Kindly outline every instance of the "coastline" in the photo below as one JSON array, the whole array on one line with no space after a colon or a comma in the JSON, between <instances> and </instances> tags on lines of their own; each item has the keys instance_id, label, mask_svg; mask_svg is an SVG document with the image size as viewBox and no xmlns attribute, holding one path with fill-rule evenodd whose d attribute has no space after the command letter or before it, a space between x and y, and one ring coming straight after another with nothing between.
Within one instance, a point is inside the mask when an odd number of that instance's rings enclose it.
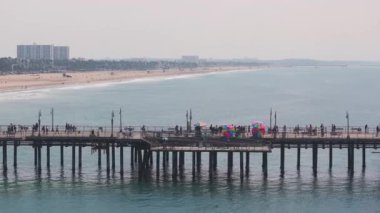
<instances>
[{"instance_id":1,"label":"coastline","mask_svg":"<svg viewBox=\"0 0 380 213\"><path fill-rule=\"evenodd\" d=\"M124 70L102 71L87 71L83 72L79 71L72 72L68 71L64 73L59 73L22 74L8 75L0 76L0 93L17 92L49 88L63 88L73 86L91 86L103 83L119 83L130 82L147 79L171 78L169 77L178 78L189 76L202 75L206 74L223 73L237 71L255 71L265 69L265 67L258 66L260 67L202 67L191 69L180 69L154 70L141 71L135 70Z\"/></svg>"}]
</instances>

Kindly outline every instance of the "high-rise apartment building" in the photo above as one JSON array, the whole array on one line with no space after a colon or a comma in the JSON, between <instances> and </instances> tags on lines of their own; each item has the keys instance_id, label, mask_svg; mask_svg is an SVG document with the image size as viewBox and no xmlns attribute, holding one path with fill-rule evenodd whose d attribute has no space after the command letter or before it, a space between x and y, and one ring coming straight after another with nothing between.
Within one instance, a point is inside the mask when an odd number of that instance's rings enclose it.
<instances>
[{"instance_id":1,"label":"high-rise apartment building","mask_svg":"<svg viewBox=\"0 0 380 213\"><path fill-rule=\"evenodd\" d=\"M54 60L68 60L69 58L69 47L67 46L54 46Z\"/></svg>"},{"instance_id":2,"label":"high-rise apartment building","mask_svg":"<svg viewBox=\"0 0 380 213\"><path fill-rule=\"evenodd\" d=\"M49 45L40 45L35 44L31 45L17 45L17 58L20 59L45 60L68 60L69 58L69 47Z\"/></svg>"}]
</instances>

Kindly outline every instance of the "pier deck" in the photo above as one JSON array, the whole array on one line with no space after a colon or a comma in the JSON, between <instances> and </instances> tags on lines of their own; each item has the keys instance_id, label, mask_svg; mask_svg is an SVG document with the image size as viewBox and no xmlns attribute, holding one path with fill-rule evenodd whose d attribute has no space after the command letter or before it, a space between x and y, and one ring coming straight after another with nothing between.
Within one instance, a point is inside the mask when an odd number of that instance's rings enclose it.
<instances>
[{"instance_id":1,"label":"pier deck","mask_svg":"<svg viewBox=\"0 0 380 213\"><path fill-rule=\"evenodd\" d=\"M317 175L318 161L318 149L329 149L329 170L333 165L333 149L347 149L348 170L352 174L354 170L355 149L362 149L362 168L366 168L366 149L376 149L380 142L379 132L372 130L362 132L357 128L347 131L340 127L337 131L316 131L302 132L286 129L266 135L259 139L255 138L248 132L240 132L237 137L226 139L222 134L205 131L200 132L188 131L181 132L175 131L171 128L157 127L144 127L143 131L141 127L132 127L120 128L118 132L112 128L100 127L79 127L74 131L68 131L58 127L52 131L44 130L32 131L27 127L3 131L5 126L0 126L0 146L2 147L3 171L7 171L8 161L7 157L8 147L13 148L13 166L17 168L17 150L19 146L28 146L34 149L34 163L40 172L42 147L46 148L46 165L50 168L50 146L60 146L60 166L64 165L64 147L71 147L72 167L73 172L82 167L82 149L90 146L92 153L98 153L98 167L102 166L102 151L106 156L106 164L107 172L115 171L116 159L115 151L117 147L120 152L119 157L120 173L124 172L124 147L130 147L131 167L138 166L139 171L152 168L154 153L156 158L156 170L159 171L160 161L160 153L162 153L162 163L165 168L169 165L169 153L172 157L173 177L177 176L177 169L183 169L185 153L191 153L193 170L200 167L202 153L206 153L209 158L210 176L217 167L217 153L227 153L227 160L228 174L231 174L233 166L233 154L237 152L240 156L240 163L241 175L244 168L244 161L246 173L249 172L250 153L257 154L262 154L262 161L263 175L267 177L268 165L268 155L275 149L280 149L280 175L285 176L285 149L297 149L297 169L300 169L301 148L312 148L313 173Z\"/></svg>"}]
</instances>

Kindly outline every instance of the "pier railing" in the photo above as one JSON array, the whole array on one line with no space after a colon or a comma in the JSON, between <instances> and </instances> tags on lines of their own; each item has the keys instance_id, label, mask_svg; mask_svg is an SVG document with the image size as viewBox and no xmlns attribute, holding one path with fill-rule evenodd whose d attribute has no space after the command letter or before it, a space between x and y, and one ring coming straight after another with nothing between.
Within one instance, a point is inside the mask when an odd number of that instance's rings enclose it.
<instances>
[{"instance_id":1,"label":"pier railing","mask_svg":"<svg viewBox=\"0 0 380 213\"><path fill-rule=\"evenodd\" d=\"M210 138L222 138L224 130L205 128L198 132L194 130L191 131L181 130L172 126L123 126L122 128L114 126L113 128L110 126L75 126L57 125L52 128L52 126L43 126L39 129L32 125L11 125L0 125L0 138L23 138L31 136L58 137L106 137L125 138L138 139L146 136L162 138L179 137L200 137L205 139ZM371 139L380 137L380 133L377 128L369 127L366 129L360 126L351 126L347 132L347 127L338 126L334 128L328 127L320 128L322 127L279 127L276 129L270 130L262 137L267 139L276 138L346 138L348 135L352 138ZM243 138L245 139L253 137L251 129L247 126L241 126L235 130L234 130L236 138Z\"/></svg>"}]
</instances>

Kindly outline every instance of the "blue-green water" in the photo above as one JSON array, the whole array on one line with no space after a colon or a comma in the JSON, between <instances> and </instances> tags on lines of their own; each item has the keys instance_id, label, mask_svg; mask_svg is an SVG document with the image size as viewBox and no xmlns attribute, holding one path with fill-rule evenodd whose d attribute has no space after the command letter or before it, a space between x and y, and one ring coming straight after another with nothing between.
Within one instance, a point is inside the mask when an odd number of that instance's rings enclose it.
<instances>
[{"instance_id":1,"label":"blue-green water","mask_svg":"<svg viewBox=\"0 0 380 213\"><path fill-rule=\"evenodd\" d=\"M108 178L104 170L97 168L97 155L91 155L89 147L84 149L84 160L82 170L73 175L71 171L71 153L68 147L65 151L65 166L62 170L59 165L58 148L53 147L50 172L44 167L40 176L34 172L32 148L23 146L19 150L19 166L17 170L12 169L12 149L8 148L9 171L0 177L0 212L190 212L376 212L380 198L380 155L367 152L367 170L361 171L361 150L356 150L355 166L356 170L353 179L347 175L347 150L334 149L334 163L332 172L328 170L328 150L320 150L318 177L312 177L311 160L311 149L302 149L301 172L296 172L296 150L286 150L286 171L284 180L279 177L279 153L276 149L269 156L269 177L264 181L261 171L261 154L251 154L250 177L240 180L238 156L234 155L234 175L230 181L227 177L226 157L223 153L218 156L218 168L216 176L210 179L208 173L208 156L204 153L201 176L192 178L190 154L186 154L185 177L176 181L171 180L171 171L161 171L158 181L153 168L151 180L139 180L136 173L129 168L129 150L125 149L125 173L123 179L117 171ZM56 124L67 123L93 125L109 125L111 110L123 109L123 123L129 125L184 125L186 109L192 108L194 121L200 120L215 124L233 123L248 124L253 120L262 120L268 122L270 107L277 111L279 124L294 125L345 124L345 112L349 110L352 125L363 125L367 123L372 127L380 122L379 76L380 67L300 67L278 68L254 72L237 72L171 79L162 79L151 81L137 81L124 84L106 84L94 86L36 90L35 91L0 94L0 123L32 124L37 121L38 110L42 109L42 123L50 125L50 108L54 106ZM45 162L45 149L41 158Z\"/></svg>"}]
</instances>

